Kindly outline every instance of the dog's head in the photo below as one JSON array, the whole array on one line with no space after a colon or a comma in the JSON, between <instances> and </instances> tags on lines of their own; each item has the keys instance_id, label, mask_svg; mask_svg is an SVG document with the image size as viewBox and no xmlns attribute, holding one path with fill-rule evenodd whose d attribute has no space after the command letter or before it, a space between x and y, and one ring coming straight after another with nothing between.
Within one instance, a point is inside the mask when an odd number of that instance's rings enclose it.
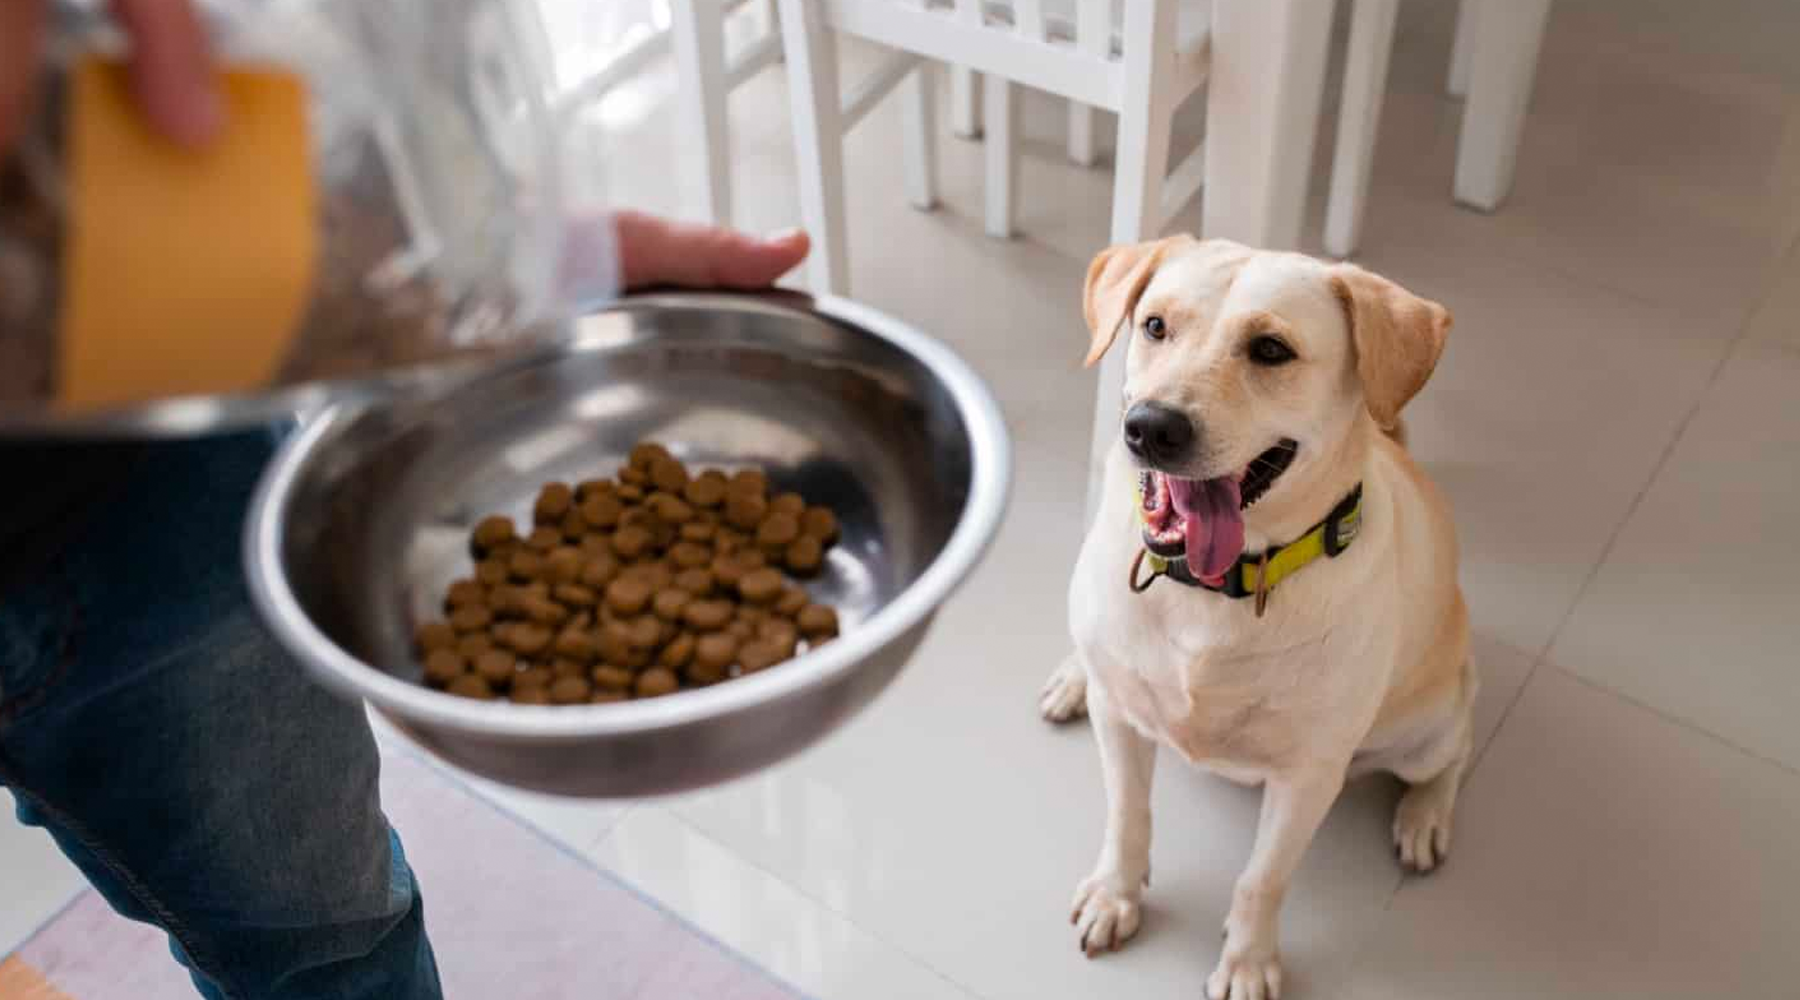
<instances>
[{"instance_id":1,"label":"dog's head","mask_svg":"<svg viewBox=\"0 0 1800 1000\"><path fill-rule=\"evenodd\" d=\"M1366 449L1370 434L1396 428L1401 408L1422 388L1440 356L1451 321L1446 309L1354 265L1326 263L1297 254L1259 251L1229 241L1176 238L1110 248L1096 257L1088 270L1084 308L1092 339L1087 361L1091 366L1123 335L1129 351L1122 432L1126 446L1149 478L1145 509L1153 531L1185 546L1192 571L1209 578L1219 577L1244 550L1244 511L1254 504L1273 517L1305 509L1314 521L1340 498L1309 495L1326 486Z\"/></svg>"}]
</instances>

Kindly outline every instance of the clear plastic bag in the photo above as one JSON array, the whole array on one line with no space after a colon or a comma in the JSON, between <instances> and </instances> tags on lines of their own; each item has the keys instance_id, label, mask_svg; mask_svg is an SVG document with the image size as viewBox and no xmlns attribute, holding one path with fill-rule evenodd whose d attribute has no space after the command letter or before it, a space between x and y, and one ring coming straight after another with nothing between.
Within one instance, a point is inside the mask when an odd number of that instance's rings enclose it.
<instances>
[{"instance_id":1,"label":"clear plastic bag","mask_svg":"<svg viewBox=\"0 0 1800 1000\"><path fill-rule=\"evenodd\" d=\"M550 45L534 4L485 0L201 0L201 9L224 67L274 67L297 74L306 85L316 252L306 304L266 384L169 398L146 384L142 398L123 405L73 409L59 401L66 223L70 206L64 113L71 64L88 53L122 53L125 42L95 3L57 3L38 113L0 170L0 433L205 430L353 392L430 380L470 360L558 335L570 308L610 298L616 279L611 233L595 157L570 148L573 136L550 111ZM167 332L144 328L120 333L154 339Z\"/></svg>"}]
</instances>

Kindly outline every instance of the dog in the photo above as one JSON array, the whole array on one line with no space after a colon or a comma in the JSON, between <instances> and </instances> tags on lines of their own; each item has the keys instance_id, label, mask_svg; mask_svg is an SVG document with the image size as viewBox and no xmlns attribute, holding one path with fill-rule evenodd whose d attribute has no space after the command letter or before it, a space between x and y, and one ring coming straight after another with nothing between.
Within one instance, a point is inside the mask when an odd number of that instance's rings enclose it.
<instances>
[{"instance_id":1,"label":"dog","mask_svg":"<svg viewBox=\"0 0 1800 1000\"><path fill-rule=\"evenodd\" d=\"M1055 722L1086 712L1097 740L1106 790L1105 833L1097 864L1075 893L1072 919L1088 957L1117 948L1137 932L1149 871L1151 781L1158 744L1228 779L1265 788L1255 846L1231 898L1221 959L1205 983L1210 1000L1273 1000L1282 991L1277 919L1288 884L1315 832L1349 777L1388 770L1407 784L1391 828L1401 865L1425 873L1442 863L1450 846L1454 800L1471 751L1471 710L1477 690L1451 510L1405 449L1400 412L1433 373L1452 321L1446 309L1356 266L1180 236L1104 250L1089 267L1084 296L1091 366L1122 336L1128 353L1122 432L1106 460L1103 495L1073 572L1068 605L1075 652L1054 672L1040 696L1040 712Z\"/></svg>"}]
</instances>

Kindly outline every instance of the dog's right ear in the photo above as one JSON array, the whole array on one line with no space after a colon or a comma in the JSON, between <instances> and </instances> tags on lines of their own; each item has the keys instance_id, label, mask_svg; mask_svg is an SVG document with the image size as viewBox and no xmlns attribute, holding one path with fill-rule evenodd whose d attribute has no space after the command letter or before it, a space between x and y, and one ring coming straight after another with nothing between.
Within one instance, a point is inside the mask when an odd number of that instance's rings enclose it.
<instances>
[{"instance_id":1,"label":"dog's right ear","mask_svg":"<svg viewBox=\"0 0 1800 1000\"><path fill-rule=\"evenodd\" d=\"M1193 237L1182 235L1142 243L1112 246L1097 255L1088 267L1084 299L1084 311L1092 341L1083 365L1090 367L1102 358L1116 337L1118 328L1128 320L1144 290L1160 263L1173 248L1194 242Z\"/></svg>"}]
</instances>

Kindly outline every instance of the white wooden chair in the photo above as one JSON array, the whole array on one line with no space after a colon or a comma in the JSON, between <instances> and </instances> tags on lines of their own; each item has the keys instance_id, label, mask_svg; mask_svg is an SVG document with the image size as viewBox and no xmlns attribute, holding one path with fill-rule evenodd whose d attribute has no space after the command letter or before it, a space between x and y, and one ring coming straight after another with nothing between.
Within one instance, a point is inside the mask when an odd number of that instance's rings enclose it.
<instances>
[{"instance_id":1,"label":"white wooden chair","mask_svg":"<svg viewBox=\"0 0 1800 1000\"><path fill-rule=\"evenodd\" d=\"M782 45L775 0L672 0L670 26L644 35L606 64L601 70L560 95L556 109L561 115L597 100L672 49L678 78L677 98L686 148L680 160L700 216L706 221L727 226L731 221L730 140L727 103L730 92L768 65L782 59ZM761 31L736 52L726 52L726 18L753 2L761 9Z\"/></svg>"},{"instance_id":2,"label":"white wooden chair","mask_svg":"<svg viewBox=\"0 0 1800 1000\"><path fill-rule=\"evenodd\" d=\"M1047 9L1044 0L780 0L797 153L803 221L815 240L810 272L816 292L844 294L848 281L842 139L867 106L855 98L839 106L835 36L843 32L894 50L888 65L874 74L875 83L912 70L923 81L934 61L981 75L986 141L986 229L995 236L1011 236L1017 187L1016 83L1071 99L1084 115L1092 107L1119 115L1110 237L1114 244L1154 238L1203 184L1207 161L1199 148L1168 170L1173 115L1178 106L1208 80L1210 28L1204 16L1181 19L1180 0L1124 0L1122 18L1115 25L1112 0L1062 0L1067 14ZM909 195L915 207L929 208L936 202L928 86L913 91L907 131L921 131L907 157ZM1112 415L1121 409L1125 351L1108 353L1100 368L1095 413ZM1096 421L1093 452L1097 463L1116 432L1107 419Z\"/></svg>"},{"instance_id":3,"label":"white wooden chair","mask_svg":"<svg viewBox=\"0 0 1800 1000\"><path fill-rule=\"evenodd\" d=\"M1551 0L1461 0L1450 64L1448 91L1454 96L1467 98L1460 130L1453 191L1456 201L1482 211L1496 211L1511 189L1516 155ZM1348 257L1359 243L1399 0L1354 0L1324 238L1327 253Z\"/></svg>"}]
</instances>

